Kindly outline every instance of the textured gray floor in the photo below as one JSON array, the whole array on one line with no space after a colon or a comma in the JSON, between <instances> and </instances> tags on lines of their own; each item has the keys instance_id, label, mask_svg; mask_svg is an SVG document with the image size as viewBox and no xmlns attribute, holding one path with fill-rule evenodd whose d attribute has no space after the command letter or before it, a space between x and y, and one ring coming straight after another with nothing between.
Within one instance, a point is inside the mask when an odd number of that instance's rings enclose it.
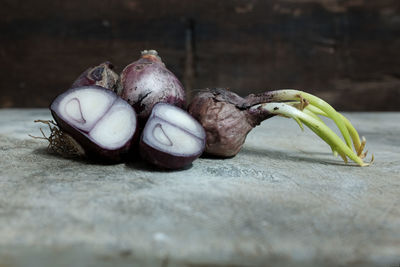
<instances>
[{"instance_id":1,"label":"textured gray floor","mask_svg":"<svg viewBox=\"0 0 400 267\"><path fill-rule=\"evenodd\" d=\"M156 171L142 162L104 166L82 161L69 160L47 153L45 142L28 138L27 133L39 135L39 125L33 123L33 119L46 119L50 116L47 110L6 110L0 112L0 266L132 266L249 266L269 265L274 266L399 266L400 259L400 113L351 113L347 115L361 134L367 138L367 147L377 158L372 166L363 168L343 164L341 160L332 156L329 148L310 131L301 132L294 121L283 118L273 118L265 122L250 134L242 151L234 158L224 160L201 158L186 170L171 172Z\"/></svg>"}]
</instances>

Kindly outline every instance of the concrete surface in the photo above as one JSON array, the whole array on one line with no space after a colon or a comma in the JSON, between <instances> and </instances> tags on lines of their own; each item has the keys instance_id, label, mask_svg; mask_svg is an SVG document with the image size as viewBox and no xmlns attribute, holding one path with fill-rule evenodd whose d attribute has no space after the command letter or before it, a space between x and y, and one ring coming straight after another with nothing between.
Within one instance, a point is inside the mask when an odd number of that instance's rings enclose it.
<instances>
[{"instance_id":1,"label":"concrete surface","mask_svg":"<svg viewBox=\"0 0 400 267\"><path fill-rule=\"evenodd\" d=\"M47 110L22 110L6 109L0 112L0 266L248 266L400 266L400 113L354 113L346 114L361 134L367 138L367 147L375 156L375 164L364 168L343 164L341 160L332 156L329 148L310 131L301 132L294 121L278 117L268 120L251 132L242 151L234 158L224 160L203 158L196 161L186 170L170 172L158 171L142 162L104 166L77 160L69 160L47 153L45 141L30 139L28 133L39 135L39 125L33 123L33 119L47 119L51 117Z\"/></svg>"}]
</instances>

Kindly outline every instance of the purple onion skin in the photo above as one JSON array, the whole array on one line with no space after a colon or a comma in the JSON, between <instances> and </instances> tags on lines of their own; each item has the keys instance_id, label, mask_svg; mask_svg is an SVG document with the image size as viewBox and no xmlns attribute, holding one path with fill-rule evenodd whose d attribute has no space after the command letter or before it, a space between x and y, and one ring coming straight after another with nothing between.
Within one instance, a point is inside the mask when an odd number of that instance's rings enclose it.
<instances>
[{"instance_id":1,"label":"purple onion skin","mask_svg":"<svg viewBox=\"0 0 400 267\"><path fill-rule=\"evenodd\" d=\"M54 119L61 130L67 133L81 145L85 152L86 157L91 160L104 163L116 163L125 160L139 136L139 133L136 126L137 121L136 114L132 107L112 91L108 89L98 86L84 86L82 87L72 88L63 93L55 98L50 107L50 110ZM92 89L105 95L112 100L111 106L106 113L101 115L95 125L109 113L112 108L117 105L121 105L132 117L132 122L135 130L117 147L111 149L104 146L100 142L93 139L90 135L90 131L80 129L73 125L71 123L62 112L60 108L60 104L63 99L73 92L85 90L86 89Z\"/></svg>"},{"instance_id":2,"label":"purple onion skin","mask_svg":"<svg viewBox=\"0 0 400 267\"><path fill-rule=\"evenodd\" d=\"M119 85L119 75L113 71L114 67L109 61L102 63L97 66L89 68L78 77L74 82L71 87L72 88L95 85L100 86L117 92Z\"/></svg>"},{"instance_id":3,"label":"purple onion skin","mask_svg":"<svg viewBox=\"0 0 400 267\"><path fill-rule=\"evenodd\" d=\"M186 106L185 97L185 92L181 83L175 75L165 67L165 65L161 60L156 51L152 50L148 51L143 51L141 58L125 67L120 76L121 86L121 91L116 93L133 106L138 115L139 122L144 124L148 117L149 117L153 107L156 103L163 102L171 104L182 108Z\"/></svg>"},{"instance_id":4,"label":"purple onion skin","mask_svg":"<svg viewBox=\"0 0 400 267\"><path fill-rule=\"evenodd\" d=\"M148 162L162 169L166 169L175 170L184 168L190 165L193 161L197 159L200 155L184 156L172 156L169 154L162 151L156 149L150 146L143 142L140 142L139 145L140 152L140 156Z\"/></svg>"},{"instance_id":5,"label":"purple onion skin","mask_svg":"<svg viewBox=\"0 0 400 267\"><path fill-rule=\"evenodd\" d=\"M249 97L243 98L236 94L227 90L218 88L216 89L207 89L200 92L194 97L188 107L188 112L204 127L206 134L206 141L205 153L209 155L220 157L233 157L239 152L243 145L247 135L254 127L258 125L264 120L274 116L260 110L249 110L250 107L260 103L250 95Z\"/></svg>"},{"instance_id":6,"label":"purple onion skin","mask_svg":"<svg viewBox=\"0 0 400 267\"><path fill-rule=\"evenodd\" d=\"M187 167L203 153L205 145L205 134L204 130L198 122L185 111L173 105L164 103L159 103L154 106L153 111L150 116L143 131L140 139L139 148L141 157L157 167L164 169L181 169ZM168 124L179 129L183 129L187 134L187 138L192 138L198 146L194 150L188 153L179 153L179 151L167 151L163 149L163 146L153 140L152 142L146 135L153 134L155 128L148 128L155 126L164 127ZM191 121L190 123L195 126L190 130L184 130L188 128L181 120L178 124L176 121L168 121L170 117L166 116L162 116L166 108L178 110ZM174 141L173 132L165 131L166 135ZM183 138L175 138L176 142L182 141ZM159 114L157 114L157 109L161 110ZM182 142L178 145L174 143L178 147L182 145Z\"/></svg>"}]
</instances>

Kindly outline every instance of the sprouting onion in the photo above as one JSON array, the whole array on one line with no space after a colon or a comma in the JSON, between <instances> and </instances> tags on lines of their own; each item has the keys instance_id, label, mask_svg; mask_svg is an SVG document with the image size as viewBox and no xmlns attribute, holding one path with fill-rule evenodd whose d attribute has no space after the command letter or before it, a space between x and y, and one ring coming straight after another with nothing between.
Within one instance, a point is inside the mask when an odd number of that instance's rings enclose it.
<instances>
[{"instance_id":1,"label":"sprouting onion","mask_svg":"<svg viewBox=\"0 0 400 267\"><path fill-rule=\"evenodd\" d=\"M366 143L365 138L360 139L359 134L347 118L338 112L325 101L313 95L299 90L287 89L266 92L259 94L252 94L244 98L224 89L208 89L202 91L194 98L189 106L189 111L205 128L207 135L206 153L218 156L229 157L236 155L241 148L248 133L253 128L263 121L274 115L280 115L286 117L293 118L303 130L303 124L307 126L330 146L334 155L340 155L347 164L349 158L360 166L366 166L370 164L363 161L366 155L363 151ZM327 126L319 116L323 116L333 120L342 134L344 141L332 130Z\"/></svg>"}]
</instances>

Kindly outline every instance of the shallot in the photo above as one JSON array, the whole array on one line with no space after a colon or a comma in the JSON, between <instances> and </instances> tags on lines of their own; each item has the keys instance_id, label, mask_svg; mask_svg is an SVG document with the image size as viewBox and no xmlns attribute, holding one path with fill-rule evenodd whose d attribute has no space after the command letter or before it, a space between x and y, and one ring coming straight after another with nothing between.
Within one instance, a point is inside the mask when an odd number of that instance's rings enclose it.
<instances>
[{"instance_id":1,"label":"shallot","mask_svg":"<svg viewBox=\"0 0 400 267\"><path fill-rule=\"evenodd\" d=\"M117 91L119 87L119 75L113 71L114 67L110 62L106 61L106 62L100 64L94 67L90 67L79 76L74 82L71 87L72 88L95 85L99 86L115 91Z\"/></svg>"},{"instance_id":2,"label":"shallot","mask_svg":"<svg viewBox=\"0 0 400 267\"><path fill-rule=\"evenodd\" d=\"M112 91L102 87L96 86L84 86L70 89L55 98L50 107L51 112L60 130L59 136L70 136L66 139L73 141L66 143L60 142L60 138L54 138L52 146L56 141L58 146L80 146L76 151L83 151L86 156L93 159L98 159L104 161L120 161L124 155L128 153L137 135L137 121L136 114L132 107L125 101L119 97Z\"/></svg>"},{"instance_id":3,"label":"shallot","mask_svg":"<svg viewBox=\"0 0 400 267\"><path fill-rule=\"evenodd\" d=\"M170 169L178 169L187 166L201 155L205 146L205 133L203 127L191 116L185 111L173 105L165 103L159 103L155 105L143 131L140 142L140 152L141 156L151 163L159 167Z\"/></svg>"},{"instance_id":4,"label":"shallot","mask_svg":"<svg viewBox=\"0 0 400 267\"><path fill-rule=\"evenodd\" d=\"M185 106L185 92L183 86L175 75L167 69L155 50L144 50L141 54L141 58L125 67L120 76L121 86L117 93L119 95L130 104L133 106L138 115L139 122L143 124L145 123L151 112L154 105L160 102L170 103L181 108Z\"/></svg>"},{"instance_id":5,"label":"shallot","mask_svg":"<svg viewBox=\"0 0 400 267\"><path fill-rule=\"evenodd\" d=\"M198 93L193 99L188 108L189 113L200 122L206 132L206 153L222 157L231 157L236 155L240 150L250 130L272 116L277 115L293 118L303 130L303 123L314 132L330 146L334 155L340 155L346 163L347 157L361 166L368 166L363 160L367 154L363 151L366 143L365 138L360 138L358 133L348 119L331 107L328 103L313 95L299 90L283 90L271 91L260 94L252 94L244 98L234 93L224 89L206 89ZM344 141L338 136L320 119L319 115L327 117L333 120L343 135ZM354 147L353 152L352 143Z\"/></svg>"}]
</instances>

